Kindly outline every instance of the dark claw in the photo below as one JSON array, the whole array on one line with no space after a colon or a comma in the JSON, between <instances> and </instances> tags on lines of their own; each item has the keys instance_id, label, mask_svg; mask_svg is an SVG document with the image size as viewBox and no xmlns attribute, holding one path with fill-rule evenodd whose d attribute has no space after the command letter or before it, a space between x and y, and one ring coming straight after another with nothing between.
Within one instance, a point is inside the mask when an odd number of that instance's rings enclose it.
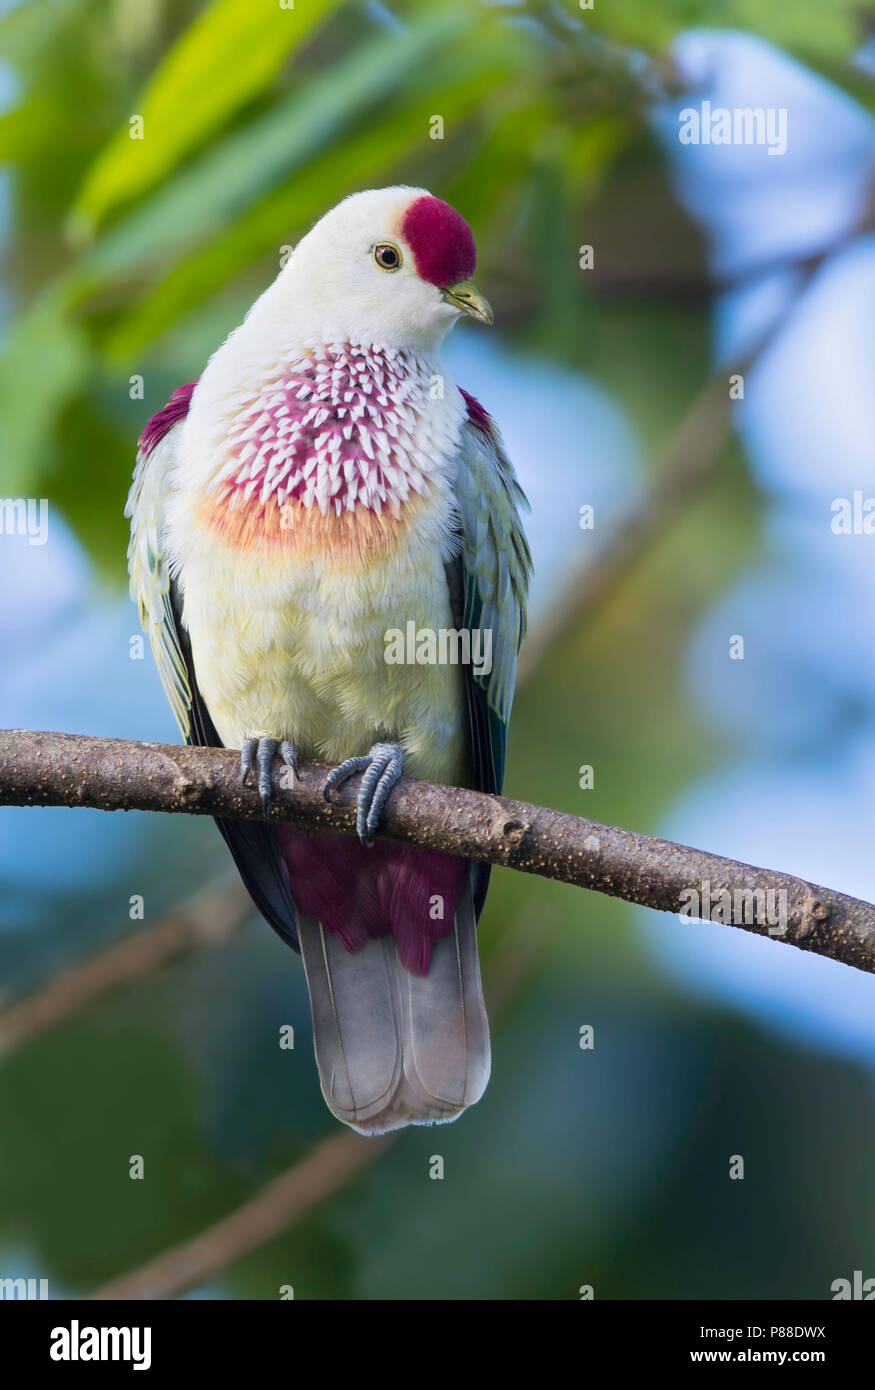
<instances>
[{"instance_id":1,"label":"dark claw","mask_svg":"<svg viewBox=\"0 0 875 1390\"><path fill-rule=\"evenodd\" d=\"M247 784L250 772L257 768L258 790L261 798L263 814L267 818L270 812L272 796L271 767L273 758L278 748L285 764L298 776L298 754L293 744L289 741L284 741L280 744L275 740L265 737L248 737L244 739L241 751L241 771L243 785Z\"/></svg>"},{"instance_id":2,"label":"dark claw","mask_svg":"<svg viewBox=\"0 0 875 1390\"><path fill-rule=\"evenodd\" d=\"M270 811L272 791L271 776L271 764L278 745L277 740L262 737L259 741L256 760L258 771L258 788L261 799L264 816L268 818Z\"/></svg>"},{"instance_id":3,"label":"dark claw","mask_svg":"<svg viewBox=\"0 0 875 1390\"><path fill-rule=\"evenodd\" d=\"M355 774L364 771L357 798L356 830L361 842L366 848L370 848L388 797L403 773L404 752L397 744L375 744L366 756L351 758L332 770L327 779L324 793L327 801L330 791Z\"/></svg>"},{"instance_id":4,"label":"dark claw","mask_svg":"<svg viewBox=\"0 0 875 1390\"><path fill-rule=\"evenodd\" d=\"M241 751L241 772L243 785L247 785L249 773L253 770L258 744L258 740L253 737L244 739Z\"/></svg>"},{"instance_id":5,"label":"dark claw","mask_svg":"<svg viewBox=\"0 0 875 1390\"><path fill-rule=\"evenodd\" d=\"M291 742L287 741L280 742L279 750L281 757L285 765L291 768L296 778L299 776L299 762L297 750Z\"/></svg>"},{"instance_id":6,"label":"dark claw","mask_svg":"<svg viewBox=\"0 0 875 1390\"><path fill-rule=\"evenodd\" d=\"M404 752L396 745L387 745L392 751L389 760L384 767L374 790L366 820L366 830L369 837L375 834L389 795L402 776Z\"/></svg>"}]
</instances>

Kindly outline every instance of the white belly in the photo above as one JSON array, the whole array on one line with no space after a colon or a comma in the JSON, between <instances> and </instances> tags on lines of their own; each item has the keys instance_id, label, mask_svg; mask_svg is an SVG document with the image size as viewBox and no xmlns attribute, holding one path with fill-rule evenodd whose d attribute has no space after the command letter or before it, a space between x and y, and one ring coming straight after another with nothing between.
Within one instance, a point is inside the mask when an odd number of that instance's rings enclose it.
<instances>
[{"instance_id":1,"label":"white belly","mask_svg":"<svg viewBox=\"0 0 875 1390\"><path fill-rule=\"evenodd\" d=\"M200 565L189 564L184 575L184 620L189 632L198 684L224 745L239 748L245 736L291 739L302 755L335 762L364 752L377 740L399 742L408 754L407 770L411 775L451 782L465 777L462 668L451 664L388 664L386 634L413 621L418 629L450 629L454 626L442 555L434 546L429 553L405 546L378 566L358 574L332 572L330 560L260 562L219 549L212 541L213 550Z\"/></svg>"}]
</instances>

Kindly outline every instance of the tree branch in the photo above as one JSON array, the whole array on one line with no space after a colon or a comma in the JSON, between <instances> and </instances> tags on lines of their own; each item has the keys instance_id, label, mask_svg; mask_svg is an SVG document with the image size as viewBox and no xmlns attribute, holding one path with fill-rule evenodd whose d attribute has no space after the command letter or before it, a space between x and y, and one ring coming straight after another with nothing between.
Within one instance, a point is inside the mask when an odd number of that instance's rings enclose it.
<instances>
[{"instance_id":1,"label":"tree branch","mask_svg":"<svg viewBox=\"0 0 875 1390\"><path fill-rule=\"evenodd\" d=\"M286 1230L316 1206L352 1180L391 1146L396 1136L392 1134L366 1138L346 1130L323 1140L298 1162L260 1189L250 1200L188 1241L164 1251L141 1267L102 1286L91 1296L98 1300L174 1299L189 1289L199 1287Z\"/></svg>"},{"instance_id":2,"label":"tree branch","mask_svg":"<svg viewBox=\"0 0 875 1390\"><path fill-rule=\"evenodd\" d=\"M875 906L793 876L552 810L464 789L403 779L390 798L380 833L384 836L562 881L659 910L698 916L690 907L693 893L705 915L875 974ZM235 819L261 819L260 801L255 786L241 786L238 754L231 750L181 747L45 732L1 731L0 736L0 804L69 806L222 816ZM354 833L356 778L325 802L323 790L327 766L305 765L292 790L277 786L270 820L307 829Z\"/></svg>"},{"instance_id":3,"label":"tree branch","mask_svg":"<svg viewBox=\"0 0 875 1390\"><path fill-rule=\"evenodd\" d=\"M4 1057L33 1038L59 1026L98 1000L206 947L219 947L229 940L256 911L236 874L227 885L198 894L192 901L168 913L153 925L141 926L120 939L52 975L47 982L0 1009L0 1057Z\"/></svg>"}]
</instances>

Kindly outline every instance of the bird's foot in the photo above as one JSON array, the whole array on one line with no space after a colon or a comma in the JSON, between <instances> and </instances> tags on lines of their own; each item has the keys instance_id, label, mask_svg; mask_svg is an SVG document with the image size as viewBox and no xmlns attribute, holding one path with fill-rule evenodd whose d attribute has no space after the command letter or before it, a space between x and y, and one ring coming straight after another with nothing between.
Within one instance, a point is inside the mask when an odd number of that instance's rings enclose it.
<instances>
[{"instance_id":1,"label":"bird's foot","mask_svg":"<svg viewBox=\"0 0 875 1390\"><path fill-rule=\"evenodd\" d=\"M258 788L265 817L269 817L272 795L271 770L272 759L278 749L285 765L292 769L293 777L298 775L298 755L293 744L288 741L279 741L266 737L248 737L244 739L241 751L241 777L243 784L247 784L249 773L257 768Z\"/></svg>"},{"instance_id":2,"label":"bird's foot","mask_svg":"<svg viewBox=\"0 0 875 1390\"><path fill-rule=\"evenodd\" d=\"M404 752L398 744L379 743L372 746L367 755L349 758L329 772L324 791L325 799L330 800L330 792L358 772L364 772L357 798L356 830L361 842L366 848L370 848L388 797L402 775Z\"/></svg>"}]
</instances>

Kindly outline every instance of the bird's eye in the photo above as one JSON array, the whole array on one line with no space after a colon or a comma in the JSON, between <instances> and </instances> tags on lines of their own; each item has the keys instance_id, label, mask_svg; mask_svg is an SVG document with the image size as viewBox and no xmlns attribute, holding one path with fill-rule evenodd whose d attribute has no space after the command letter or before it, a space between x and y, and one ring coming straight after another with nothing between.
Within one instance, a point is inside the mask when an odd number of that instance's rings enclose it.
<instances>
[{"instance_id":1,"label":"bird's eye","mask_svg":"<svg viewBox=\"0 0 875 1390\"><path fill-rule=\"evenodd\" d=\"M380 268L386 271L395 271L401 266L401 254L398 248L390 243L381 243L374 248L373 256L376 263Z\"/></svg>"}]
</instances>

